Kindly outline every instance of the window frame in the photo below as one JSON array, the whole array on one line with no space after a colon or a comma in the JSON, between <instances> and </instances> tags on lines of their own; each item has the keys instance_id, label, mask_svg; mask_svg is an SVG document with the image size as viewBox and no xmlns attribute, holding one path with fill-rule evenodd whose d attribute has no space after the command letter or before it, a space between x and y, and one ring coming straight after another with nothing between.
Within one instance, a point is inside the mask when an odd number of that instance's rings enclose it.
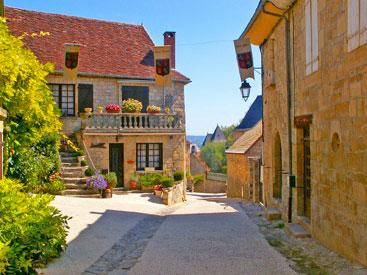
<instances>
[{"instance_id":1,"label":"window frame","mask_svg":"<svg viewBox=\"0 0 367 275\"><path fill-rule=\"evenodd\" d=\"M306 75L309 75L318 70L319 52L318 37L319 33L318 26L318 0L305 0L305 33L306 53L305 57L306 71Z\"/></svg>"},{"instance_id":2,"label":"window frame","mask_svg":"<svg viewBox=\"0 0 367 275\"><path fill-rule=\"evenodd\" d=\"M67 116L75 117L75 84L67 84L53 83L49 83L48 85L52 94L55 100L55 98L54 92L57 90L52 89L52 86L57 86L58 88L58 102L55 101L57 105L57 106L61 111L63 117L65 113L62 109L66 109ZM63 86L65 86L67 87L65 92L67 93L71 91L67 88L72 87L72 96L66 95L67 96L63 96ZM64 103L68 104L71 103L73 104L72 108L70 107L63 108L62 105ZM72 100L74 101L70 102L68 100L65 102L63 102L63 98L69 99L70 98L74 99ZM71 112L73 113L69 113L69 110L73 111Z\"/></svg>"},{"instance_id":3,"label":"window frame","mask_svg":"<svg viewBox=\"0 0 367 275\"><path fill-rule=\"evenodd\" d=\"M144 171L146 166L147 167L154 167L156 171L157 170L162 170L163 168L163 144L161 143L136 143L136 170L139 171ZM145 160L141 159L142 155L140 152L144 151L142 150L145 150ZM158 165L155 165L155 162L154 157L159 157L158 161ZM152 161L149 160L149 157L153 157ZM143 144L146 148L140 148ZM154 148L157 144L158 145L158 149ZM154 146L151 150L150 145ZM158 154L156 154L156 151L158 151Z\"/></svg>"},{"instance_id":4,"label":"window frame","mask_svg":"<svg viewBox=\"0 0 367 275\"><path fill-rule=\"evenodd\" d=\"M348 53L358 48L367 43L367 0L348 0L347 9L348 9L347 13L347 17L348 25L347 31Z\"/></svg>"}]
</instances>

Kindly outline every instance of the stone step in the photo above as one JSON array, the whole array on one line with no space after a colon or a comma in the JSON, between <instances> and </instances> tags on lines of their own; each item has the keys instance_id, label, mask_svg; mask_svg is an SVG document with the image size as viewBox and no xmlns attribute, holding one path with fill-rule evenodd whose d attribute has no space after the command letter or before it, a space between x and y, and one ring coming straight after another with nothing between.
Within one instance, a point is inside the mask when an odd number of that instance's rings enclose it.
<instances>
[{"instance_id":1,"label":"stone step","mask_svg":"<svg viewBox=\"0 0 367 275\"><path fill-rule=\"evenodd\" d=\"M78 177L76 178L60 178L62 179L64 184L72 183L75 184L83 184L85 183L87 178L83 177L80 178Z\"/></svg>"},{"instance_id":2,"label":"stone step","mask_svg":"<svg viewBox=\"0 0 367 275\"><path fill-rule=\"evenodd\" d=\"M73 167L81 169L79 168L81 167L79 162L75 162L69 163L63 162L62 165L64 169L66 168Z\"/></svg>"},{"instance_id":3,"label":"stone step","mask_svg":"<svg viewBox=\"0 0 367 275\"><path fill-rule=\"evenodd\" d=\"M65 172L65 169L64 172L62 173L62 177L65 178L83 178L85 175L83 171L79 169L77 170L76 170Z\"/></svg>"},{"instance_id":4,"label":"stone step","mask_svg":"<svg viewBox=\"0 0 367 275\"><path fill-rule=\"evenodd\" d=\"M78 159L75 157L61 157L61 162L64 163L78 163Z\"/></svg>"},{"instance_id":5,"label":"stone step","mask_svg":"<svg viewBox=\"0 0 367 275\"><path fill-rule=\"evenodd\" d=\"M113 194L117 194L121 195L128 194L128 193L125 189L121 187L116 187L118 188L113 188Z\"/></svg>"},{"instance_id":6,"label":"stone step","mask_svg":"<svg viewBox=\"0 0 367 275\"><path fill-rule=\"evenodd\" d=\"M66 189L79 189L83 190L88 189L87 185L85 183L83 184L67 183L64 185L68 188Z\"/></svg>"},{"instance_id":7,"label":"stone step","mask_svg":"<svg viewBox=\"0 0 367 275\"><path fill-rule=\"evenodd\" d=\"M68 189L61 191L61 195L67 196L72 195L91 195L96 194L100 195L98 191L87 189Z\"/></svg>"},{"instance_id":8,"label":"stone step","mask_svg":"<svg viewBox=\"0 0 367 275\"><path fill-rule=\"evenodd\" d=\"M76 157L79 155L75 152L59 152L61 158L62 157Z\"/></svg>"},{"instance_id":9,"label":"stone step","mask_svg":"<svg viewBox=\"0 0 367 275\"><path fill-rule=\"evenodd\" d=\"M281 213L278 209L274 208L266 208L264 209L265 215L265 217L269 220L279 220L281 217Z\"/></svg>"},{"instance_id":10,"label":"stone step","mask_svg":"<svg viewBox=\"0 0 367 275\"><path fill-rule=\"evenodd\" d=\"M286 229L293 237L297 239L300 238L308 238L312 236L299 224L294 223L290 223L286 225Z\"/></svg>"}]
</instances>

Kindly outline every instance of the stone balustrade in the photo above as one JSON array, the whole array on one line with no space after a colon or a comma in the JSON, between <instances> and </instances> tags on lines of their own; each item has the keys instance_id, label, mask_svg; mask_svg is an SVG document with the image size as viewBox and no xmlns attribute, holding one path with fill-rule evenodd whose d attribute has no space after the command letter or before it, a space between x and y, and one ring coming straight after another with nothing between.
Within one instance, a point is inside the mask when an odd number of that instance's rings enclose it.
<instances>
[{"instance_id":1,"label":"stone balustrade","mask_svg":"<svg viewBox=\"0 0 367 275\"><path fill-rule=\"evenodd\" d=\"M174 114L176 115L169 114L129 113L85 113L81 115L82 121L81 128L84 132L91 133L116 133L116 131L122 132L141 133L180 133L184 132L185 128L183 123L181 114Z\"/></svg>"}]
</instances>

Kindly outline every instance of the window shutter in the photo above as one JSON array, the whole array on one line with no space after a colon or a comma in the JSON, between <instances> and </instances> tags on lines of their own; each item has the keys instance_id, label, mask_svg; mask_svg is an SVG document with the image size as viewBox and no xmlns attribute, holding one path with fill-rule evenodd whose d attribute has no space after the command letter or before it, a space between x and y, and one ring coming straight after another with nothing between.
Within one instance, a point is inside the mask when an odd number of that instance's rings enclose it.
<instances>
[{"instance_id":1,"label":"window shutter","mask_svg":"<svg viewBox=\"0 0 367 275\"><path fill-rule=\"evenodd\" d=\"M359 46L359 0L348 0L348 8L347 6L348 12L348 50L349 52L353 50ZM361 1L365 1L367 0L363 0Z\"/></svg>"},{"instance_id":2,"label":"window shutter","mask_svg":"<svg viewBox=\"0 0 367 275\"><path fill-rule=\"evenodd\" d=\"M316 0L311 0L311 9L312 14L311 16L311 20L312 44L312 50L311 48L312 56L312 72L318 70L318 1Z\"/></svg>"},{"instance_id":3,"label":"window shutter","mask_svg":"<svg viewBox=\"0 0 367 275\"><path fill-rule=\"evenodd\" d=\"M360 45L366 44L367 42L367 0L360 0L360 39Z\"/></svg>"},{"instance_id":4,"label":"window shutter","mask_svg":"<svg viewBox=\"0 0 367 275\"><path fill-rule=\"evenodd\" d=\"M312 61L311 50L311 6L310 8L311 3L310 0L306 0L305 5L305 30L306 36L305 34L306 42L306 75L309 75L311 72L311 65Z\"/></svg>"}]
</instances>

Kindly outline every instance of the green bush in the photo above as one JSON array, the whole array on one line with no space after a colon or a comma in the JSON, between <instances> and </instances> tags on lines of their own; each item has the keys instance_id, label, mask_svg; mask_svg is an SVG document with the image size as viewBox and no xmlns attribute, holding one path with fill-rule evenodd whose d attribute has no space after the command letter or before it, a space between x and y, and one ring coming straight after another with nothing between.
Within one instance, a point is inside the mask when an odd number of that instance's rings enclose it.
<instances>
[{"instance_id":1,"label":"green bush","mask_svg":"<svg viewBox=\"0 0 367 275\"><path fill-rule=\"evenodd\" d=\"M227 161L227 159L225 151L226 147L226 143L210 143L201 148L200 153L200 157L208 166L211 170L213 172L221 173L222 171L222 167L226 165Z\"/></svg>"},{"instance_id":2,"label":"green bush","mask_svg":"<svg viewBox=\"0 0 367 275\"><path fill-rule=\"evenodd\" d=\"M83 150L78 150L77 152L77 156L85 156L85 151Z\"/></svg>"},{"instance_id":3,"label":"green bush","mask_svg":"<svg viewBox=\"0 0 367 275\"><path fill-rule=\"evenodd\" d=\"M223 166L222 169L222 174L227 174L227 166Z\"/></svg>"},{"instance_id":4,"label":"green bush","mask_svg":"<svg viewBox=\"0 0 367 275\"><path fill-rule=\"evenodd\" d=\"M139 177L139 181L142 186L148 187L153 186L159 184L160 180L162 176L162 174L158 173L146 173L148 174L144 174Z\"/></svg>"},{"instance_id":5,"label":"green bush","mask_svg":"<svg viewBox=\"0 0 367 275\"><path fill-rule=\"evenodd\" d=\"M66 231L68 217L61 215L59 211L55 207L49 206L54 197L48 194L42 195L34 195L18 191L23 189L22 184L15 180L4 179L0 181L0 241L0 273L13 274L36 274L35 268L42 267L53 258L58 257L67 245L65 239L67 235Z\"/></svg>"},{"instance_id":6,"label":"green bush","mask_svg":"<svg viewBox=\"0 0 367 275\"><path fill-rule=\"evenodd\" d=\"M117 177L115 172L111 172L105 175L103 175L105 179L108 184L109 187L115 187L117 183Z\"/></svg>"},{"instance_id":7,"label":"green bush","mask_svg":"<svg viewBox=\"0 0 367 275\"><path fill-rule=\"evenodd\" d=\"M85 159L81 161L80 164L82 166L87 166L88 163L87 160L86 161Z\"/></svg>"},{"instance_id":8,"label":"green bush","mask_svg":"<svg viewBox=\"0 0 367 275\"><path fill-rule=\"evenodd\" d=\"M165 188L172 187L174 184L174 179L172 178L167 177L163 177L160 179L160 183L164 189Z\"/></svg>"},{"instance_id":9,"label":"green bush","mask_svg":"<svg viewBox=\"0 0 367 275\"><path fill-rule=\"evenodd\" d=\"M88 168L86 169L84 175L85 173L85 176L89 177L93 176L94 172L95 174L95 169L91 168Z\"/></svg>"},{"instance_id":10,"label":"green bush","mask_svg":"<svg viewBox=\"0 0 367 275\"><path fill-rule=\"evenodd\" d=\"M198 175L194 176L194 184L198 184L204 181L204 175Z\"/></svg>"},{"instance_id":11,"label":"green bush","mask_svg":"<svg viewBox=\"0 0 367 275\"><path fill-rule=\"evenodd\" d=\"M175 181L178 181L183 179L184 177L184 171L176 171L174 172L174 176L173 176Z\"/></svg>"}]
</instances>

